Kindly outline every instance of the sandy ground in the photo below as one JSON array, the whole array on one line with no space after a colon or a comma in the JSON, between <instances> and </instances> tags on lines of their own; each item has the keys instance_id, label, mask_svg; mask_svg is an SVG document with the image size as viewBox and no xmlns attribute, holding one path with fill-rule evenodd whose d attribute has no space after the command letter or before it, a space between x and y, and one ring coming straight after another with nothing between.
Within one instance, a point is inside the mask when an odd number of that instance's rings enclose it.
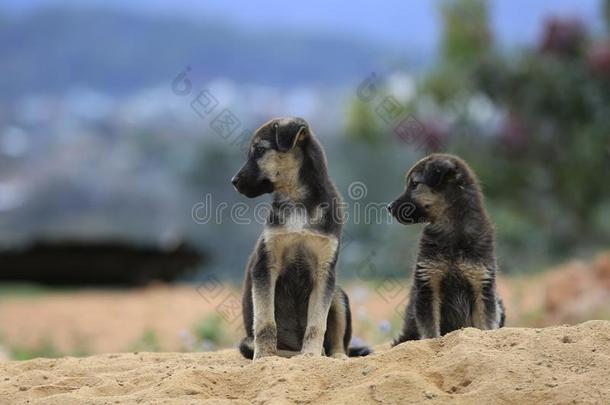
<instances>
[{"instance_id":1,"label":"sandy ground","mask_svg":"<svg viewBox=\"0 0 610 405\"><path fill-rule=\"evenodd\" d=\"M610 321L590 321L573 327L552 327L543 329L509 328L488 332L468 328L437 339L405 343L393 349L381 347L370 357L343 360L323 358L267 358L253 363L241 358L235 350L191 354L177 353L131 353L99 355L85 358L38 359L22 362L0 361L0 403L59 404L169 403L176 404L211 403L330 403L345 404L368 403L506 403L525 404L610 403Z\"/></svg>"}]
</instances>

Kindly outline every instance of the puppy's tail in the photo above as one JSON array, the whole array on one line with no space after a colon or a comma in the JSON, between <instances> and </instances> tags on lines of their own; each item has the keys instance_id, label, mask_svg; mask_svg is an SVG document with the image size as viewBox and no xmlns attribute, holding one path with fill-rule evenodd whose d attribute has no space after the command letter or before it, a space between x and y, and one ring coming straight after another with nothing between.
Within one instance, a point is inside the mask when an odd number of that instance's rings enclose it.
<instances>
[{"instance_id":1,"label":"puppy's tail","mask_svg":"<svg viewBox=\"0 0 610 405\"><path fill-rule=\"evenodd\" d=\"M253 338L248 336L243 339L242 340L239 345L239 350L242 355L246 358L251 360L252 358L253 360L254 352L254 345Z\"/></svg>"},{"instance_id":2,"label":"puppy's tail","mask_svg":"<svg viewBox=\"0 0 610 405\"><path fill-rule=\"evenodd\" d=\"M371 349L365 346L359 346L355 347L349 347L348 350L348 356L351 357L363 357L368 355L372 353Z\"/></svg>"}]
</instances>

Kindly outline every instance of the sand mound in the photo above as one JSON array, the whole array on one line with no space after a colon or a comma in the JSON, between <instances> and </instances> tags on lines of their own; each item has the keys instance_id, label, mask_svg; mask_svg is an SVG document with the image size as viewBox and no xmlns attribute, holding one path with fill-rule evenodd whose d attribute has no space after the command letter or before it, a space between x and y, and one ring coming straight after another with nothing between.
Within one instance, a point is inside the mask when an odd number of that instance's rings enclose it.
<instances>
[{"instance_id":1,"label":"sand mound","mask_svg":"<svg viewBox=\"0 0 610 405\"><path fill-rule=\"evenodd\" d=\"M255 363L242 359L235 350L205 353L130 353L101 355L84 358L38 359L22 362L0 362L0 403L78 404L153 403L191 404L207 401L211 403L361 403L446 403L448 399L456 403L610 403L610 321L591 321L576 326L539 329L507 328L491 332L484 332L471 328L455 332L439 339L405 343L393 349L381 346L377 353L368 357L345 360L322 358L268 358Z\"/></svg>"}]
</instances>

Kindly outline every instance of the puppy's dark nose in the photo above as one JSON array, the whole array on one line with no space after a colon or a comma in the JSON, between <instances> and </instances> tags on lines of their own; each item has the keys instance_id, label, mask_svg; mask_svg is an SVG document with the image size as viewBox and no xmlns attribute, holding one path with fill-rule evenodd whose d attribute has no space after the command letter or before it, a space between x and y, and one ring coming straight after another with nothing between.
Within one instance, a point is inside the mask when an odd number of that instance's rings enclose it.
<instances>
[{"instance_id":1,"label":"puppy's dark nose","mask_svg":"<svg viewBox=\"0 0 610 405\"><path fill-rule=\"evenodd\" d=\"M239 182L240 177L239 174L237 174L231 179L231 183L232 183L234 187L236 187L238 182Z\"/></svg>"}]
</instances>

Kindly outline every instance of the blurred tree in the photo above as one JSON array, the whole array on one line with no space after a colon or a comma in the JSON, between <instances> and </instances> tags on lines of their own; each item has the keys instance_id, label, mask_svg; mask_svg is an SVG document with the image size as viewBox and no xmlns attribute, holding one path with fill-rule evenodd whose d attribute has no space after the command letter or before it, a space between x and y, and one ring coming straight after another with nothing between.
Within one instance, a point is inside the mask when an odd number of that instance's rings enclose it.
<instances>
[{"instance_id":1,"label":"blurred tree","mask_svg":"<svg viewBox=\"0 0 610 405\"><path fill-rule=\"evenodd\" d=\"M538 53L527 52L512 63L500 57L477 70L479 88L485 92L501 106L511 112L509 118L512 123L512 132L500 133L505 140L507 135L518 136L525 141L520 149L522 163L540 169L546 180L545 185L560 203L564 216L573 216L575 228L581 230L590 228L597 207L606 191L604 175L608 174L608 155L605 151L610 136L607 115L604 111L610 103L610 94L602 79L591 74L590 62L584 57L587 44L586 30L580 21L573 19L552 19L547 22ZM594 63L604 64L603 54Z\"/></svg>"},{"instance_id":2,"label":"blurred tree","mask_svg":"<svg viewBox=\"0 0 610 405\"><path fill-rule=\"evenodd\" d=\"M446 62L459 64L472 62L490 50L492 43L491 31L489 27L488 5L486 0L445 0L442 5L442 14L444 22L444 33L442 41L443 55Z\"/></svg>"},{"instance_id":3,"label":"blurred tree","mask_svg":"<svg viewBox=\"0 0 610 405\"><path fill-rule=\"evenodd\" d=\"M382 140L383 132L377 121L376 114L371 104L357 98L355 98L349 106L347 115L346 134L347 137L357 141L362 141L369 144L379 144Z\"/></svg>"},{"instance_id":4,"label":"blurred tree","mask_svg":"<svg viewBox=\"0 0 610 405\"><path fill-rule=\"evenodd\" d=\"M533 48L503 54L494 50L489 31L487 2L483 0L447 0L441 4L445 26L442 44L442 62L422 78L412 102L406 107L416 114L418 120L435 123L446 136L445 150L462 155L476 170L490 202L490 209L498 222L498 236L505 260L519 268L529 258L545 253L553 258L573 254L578 249L604 246L610 239L609 221L601 217L610 213L610 190L606 185L610 172L610 121L608 113L610 102L610 37L592 39L586 25L577 18L549 18L545 22L539 43ZM604 11L610 27L610 0L604 0Z\"/></svg>"},{"instance_id":5,"label":"blurred tree","mask_svg":"<svg viewBox=\"0 0 610 405\"><path fill-rule=\"evenodd\" d=\"M483 0L444 0L441 5L445 25L440 62L424 75L417 84L415 94L404 107L424 136L415 145L409 137L404 148L368 148L366 143L376 143L392 128L380 127L375 103L356 99L349 106L347 136L364 142L351 142L348 156L358 156L357 161L366 160L368 164L352 168L352 177L365 180L371 197L390 195L395 191L389 190L370 173L400 173L407 164L398 169L392 163L412 161L414 157L435 149L431 144L464 157L477 172L488 199L490 211L497 226L498 245L503 270L542 268L550 262L583 252L606 247L610 240L610 189L607 184L610 173L610 38L592 38L588 27L577 18L550 18L545 21L539 42L532 48L503 53L494 47L489 27L488 1ZM351 226L348 231L370 247L391 231L385 228ZM398 251L404 251L405 240L394 235L383 243L399 246ZM610 27L610 0L604 0L604 11ZM355 242L349 249L358 253L360 249Z\"/></svg>"},{"instance_id":6,"label":"blurred tree","mask_svg":"<svg viewBox=\"0 0 610 405\"><path fill-rule=\"evenodd\" d=\"M539 46L541 52L563 56L574 56L584 49L584 44L587 38L586 29L582 21L576 18L569 18L571 19L553 17L548 19L545 23L542 40Z\"/></svg>"}]
</instances>

